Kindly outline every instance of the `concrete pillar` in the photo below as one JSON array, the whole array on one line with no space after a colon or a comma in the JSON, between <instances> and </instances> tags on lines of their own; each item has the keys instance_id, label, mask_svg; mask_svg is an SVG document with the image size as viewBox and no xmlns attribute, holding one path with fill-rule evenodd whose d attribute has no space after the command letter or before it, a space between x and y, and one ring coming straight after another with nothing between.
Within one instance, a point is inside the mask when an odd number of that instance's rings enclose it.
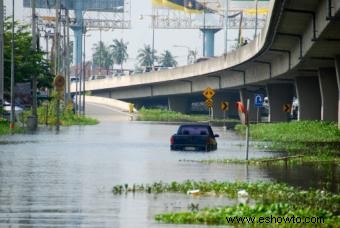
<instances>
[{"instance_id":1,"label":"concrete pillar","mask_svg":"<svg viewBox=\"0 0 340 228\"><path fill-rule=\"evenodd\" d=\"M269 101L269 111L268 122L272 122L287 121L289 116L289 114L283 111L283 106L286 104L292 104L294 93L294 85L292 84L268 84L266 88Z\"/></svg>"},{"instance_id":2,"label":"concrete pillar","mask_svg":"<svg viewBox=\"0 0 340 228\"><path fill-rule=\"evenodd\" d=\"M190 112L191 108L191 100L189 96L190 95L180 95L176 96L169 96L168 99L168 104L169 110L178 112L186 114Z\"/></svg>"},{"instance_id":3,"label":"concrete pillar","mask_svg":"<svg viewBox=\"0 0 340 228\"><path fill-rule=\"evenodd\" d=\"M221 30L220 29L204 28L199 29L201 30L205 39L204 40L204 51L203 56L206 57L213 57L214 55L214 39L215 33L216 33Z\"/></svg>"},{"instance_id":4,"label":"concrete pillar","mask_svg":"<svg viewBox=\"0 0 340 228\"><path fill-rule=\"evenodd\" d=\"M315 77L311 76L309 77L297 77L295 80L296 93L298 98L299 106L298 119L301 120L320 120L321 118L321 98L318 77Z\"/></svg>"},{"instance_id":5,"label":"concrete pillar","mask_svg":"<svg viewBox=\"0 0 340 228\"><path fill-rule=\"evenodd\" d=\"M242 88L240 91L240 100L244 105L246 109L247 101L248 97L250 100L250 108L249 117L249 121L253 122L257 121L257 111L255 107L254 100L254 93L249 91L245 88Z\"/></svg>"},{"instance_id":6,"label":"concrete pillar","mask_svg":"<svg viewBox=\"0 0 340 228\"><path fill-rule=\"evenodd\" d=\"M328 121L332 121L336 122L338 119L338 103L339 99L338 94L339 92L337 82L335 69L333 68L320 68L319 71L319 83L321 95L321 120Z\"/></svg>"},{"instance_id":7,"label":"concrete pillar","mask_svg":"<svg viewBox=\"0 0 340 228\"><path fill-rule=\"evenodd\" d=\"M340 55L335 57L335 63L336 75L338 90L338 120L337 118L338 123L338 127L340 130Z\"/></svg>"},{"instance_id":8,"label":"concrete pillar","mask_svg":"<svg viewBox=\"0 0 340 228\"><path fill-rule=\"evenodd\" d=\"M225 91L227 92L217 92L213 98L214 103L213 108L214 119L215 118L222 118L224 117L224 113L221 108L221 102L228 102L229 104L229 109L226 113L227 117L230 118L238 118L238 112L236 108L236 102L239 101L240 101L240 94L237 92L229 91Z\"/></svg>"}]
</instances>

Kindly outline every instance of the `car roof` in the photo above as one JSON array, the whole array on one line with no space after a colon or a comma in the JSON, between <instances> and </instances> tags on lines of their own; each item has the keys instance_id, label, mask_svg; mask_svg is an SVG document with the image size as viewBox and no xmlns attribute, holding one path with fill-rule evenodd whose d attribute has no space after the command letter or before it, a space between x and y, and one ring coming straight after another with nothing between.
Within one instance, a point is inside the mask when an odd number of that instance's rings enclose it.
<instances>
[{"instance_id":1,"label":"car roof","mask_svg":"<svg viewBox=\"0 0 340 228\"><path fill-rule=\"evenodd\" d=\"M184 125L180 125L180 127L211 127L207 124L182 124Z\"/></svg>"}]
</instances>

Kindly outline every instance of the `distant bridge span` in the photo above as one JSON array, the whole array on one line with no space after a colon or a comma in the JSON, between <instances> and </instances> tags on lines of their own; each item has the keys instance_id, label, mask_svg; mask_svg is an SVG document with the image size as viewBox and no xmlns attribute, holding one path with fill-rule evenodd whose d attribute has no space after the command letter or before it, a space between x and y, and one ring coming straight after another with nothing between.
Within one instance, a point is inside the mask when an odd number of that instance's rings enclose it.
<instances>
[{"instance_id":1,"label":"distant bridge span","mask_svg":"<svg viewBox=\"0 0 340 228\"><path fill-rule=\"evenodd\" d=\"M96 95L131 101L138 104L142 104L147 100L167 101L170 108L177 111L186 112L190 111L190 101L199 99L203 101L202 90L208 86L216 89L217 93L214 98L215 116L221 116L220 101L228 100L232 102L240 99L243 101L248 98L252 98L255 92L260 91L268 96L270 105L269 121L282 121L287 120L287 116L282 109L283 105L292 102L293 96L297 96L299 100L299 120L311 119L333 121L339 121L340 115L340 0L272 0L269 7L268 20L258 37L252 42L225 55L202 62L172 69L138 75L115 77L109 79L86 82L86 89ZM251 114L252 120L256 116L254 110ZM73 85L72 91L76 90Z\"/></svg>"}]
</instances>

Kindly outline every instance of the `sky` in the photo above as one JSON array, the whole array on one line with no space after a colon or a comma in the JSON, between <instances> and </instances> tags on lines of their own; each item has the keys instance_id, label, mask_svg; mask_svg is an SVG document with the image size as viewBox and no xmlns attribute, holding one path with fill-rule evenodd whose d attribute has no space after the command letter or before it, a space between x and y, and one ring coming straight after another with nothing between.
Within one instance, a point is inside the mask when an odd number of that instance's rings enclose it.
<instances>
[{"instance_id":1,"label":"sky","mask_svg":"<svg viewBox=\"0 0 340 228\"><path fill-rule=\"evenodd\" d=\"M129 58L125 64L125 68L133 69L137 63L136 57L139 49L143 48L145 44L152 45L152 38L151 17L147 16L144 16L142 21L139 17L142 15L152 15L152 7L151 0L130 0L131 8L131 29L124 30L102 31L102 41L107 44L111 44L113 39L122 39L126 42L128 42L128 50ZM202 57L202 33L197 29L184 30L164 29L155 29L155 36L154 43L158 55L168 50L175 56L179 65L186 65L188 48L198 51L198 57ZM100 41L100 31L88 31L86 39L86 60L91 60L93 45ZM22 0L15 0L15 17L16 19L30 23L31 11L30 9L24 9L22 5ZM222 30L215 34L215 56L223 55L224 50L224 31ZM12 0L4 0L7 17L12 11ZM237 37L238 31L234 30L230 30L228 33L229 39L234 39ZM243 34L248 38L252 37L254 32L248 30ZM38 14L46 14L46 11L38 10ZM234 42L228 42L229 51ZM42 39L41 44L44 48L45 43ZM173 47L176 46L186 46L189 48L181 47ZM72 35L70 40L73 40Z\"/></svg>"}]
</instances>

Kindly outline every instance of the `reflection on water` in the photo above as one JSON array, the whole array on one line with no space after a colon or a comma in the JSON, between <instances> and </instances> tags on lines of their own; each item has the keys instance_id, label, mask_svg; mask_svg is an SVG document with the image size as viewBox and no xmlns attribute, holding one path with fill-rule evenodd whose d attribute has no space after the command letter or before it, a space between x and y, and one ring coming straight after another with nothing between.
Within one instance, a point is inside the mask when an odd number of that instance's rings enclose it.
<instances>
[{"instance_id":1,"label":"reflection on water","mask_svg":"<svg viewBox=\"0 0 340 228\"><path fill-rule=\"evenodd\" d=\"M221 198L213 199L208 197L196 198L181 194L171 194L153 195L141 194L121 196L114 196L111 192L112 187L117 184L148 183L161 180L165 182L191 179L198 180L248 181L267 180L276 180L292 182L290 178L301 184L313 186L322 176L322 171L311 168L308 170L295 168L287 172L279 168L265 168L234 164L224 165L215 165L179 162L179 160L192 160L230 158L244 158L243 140L231 132L226 132L221 128L214 128L215 133L222 135L218 140L219 150L210 153L174 152L169 151L169 138L177 129L177 125L169 125L123 122L116 122L107 120L97 126L86 126L62 128L59 134L49 129L40 129L39 134L29 135L19 135L0 137L0 142L7 142L0 145L0 226L25 224L34 226L73 227L160 227L153 220L154 214L167 211L186 210L189 203L198 203L202 206L226 205L234 202ZM257 150L252 150L250 157L274 156L274 154ZM336 182L339 183L338 166L334 172ZM310 170L316 170L317 175Z\"/></svg>"},{"instance_id":2,"label":"reflection on water","mask_svg":"<svg viewBox=\"0 0 340 228\"><path fill-rule=\"evenodd\" d=\"M340 171L339 164L331 163L324 163L320 164L310 163L306 163L301 165L287 166L278 167L276 166L268 166L264 168L267 174L276 180L281 182L285 182L291 185L308 189L309 188L318 188L327 190L336 193L340 193Z\"/></svg>"}]
</instances>

